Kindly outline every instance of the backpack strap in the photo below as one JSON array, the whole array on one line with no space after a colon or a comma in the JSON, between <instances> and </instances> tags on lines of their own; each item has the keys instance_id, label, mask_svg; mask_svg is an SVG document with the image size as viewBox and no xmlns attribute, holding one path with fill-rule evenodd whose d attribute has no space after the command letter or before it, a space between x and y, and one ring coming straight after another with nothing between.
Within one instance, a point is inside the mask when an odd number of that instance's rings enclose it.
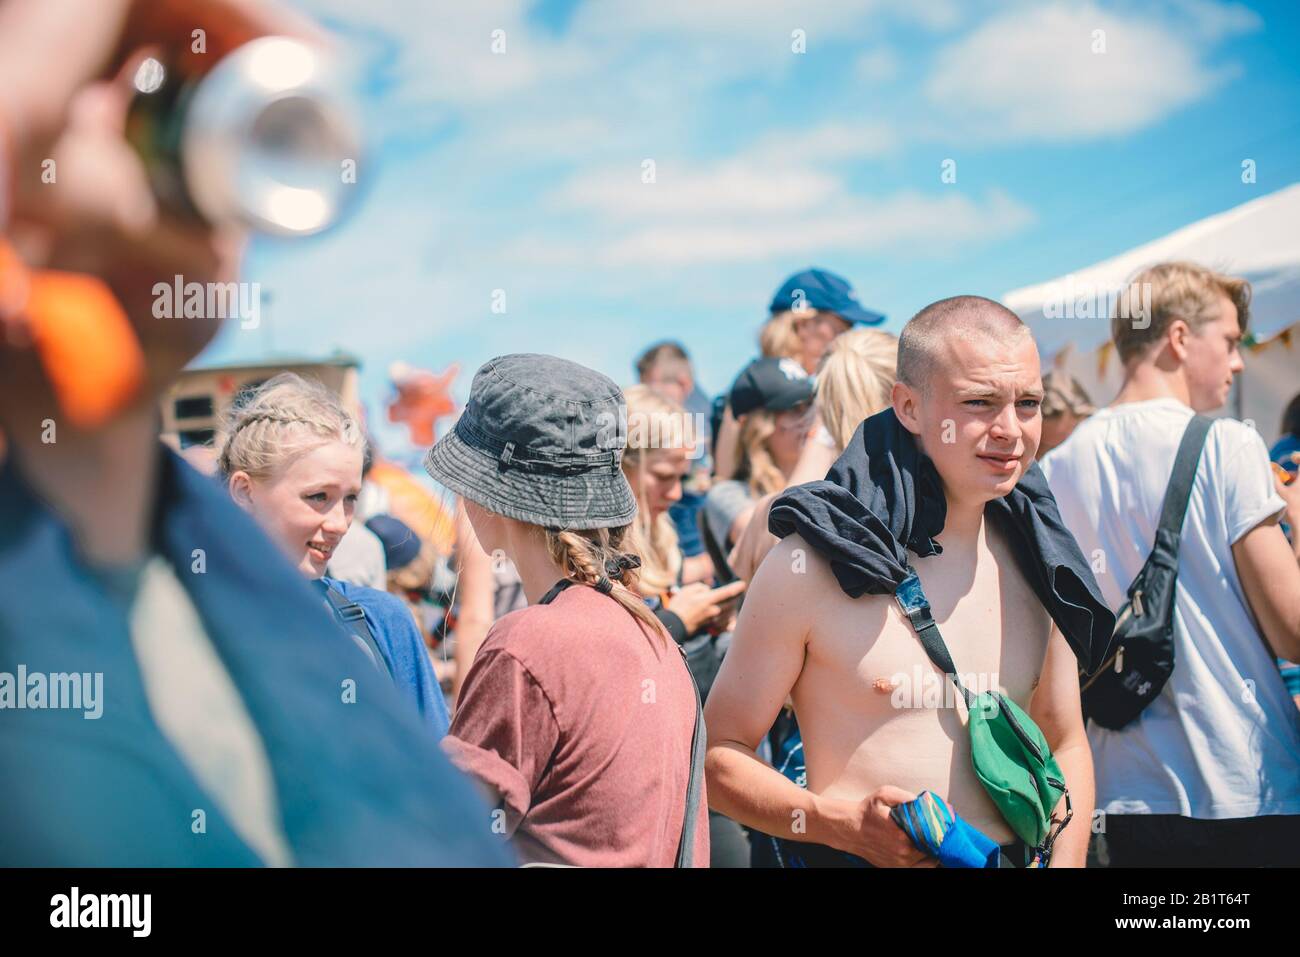
<instances>
[{"instance_id":1,"label":"backpack strap","mask_svg":"<svg viewBox=\"0 0 1300 957\"><path fill-rule=\"evenodd\" d=\"M912 626L932 663L951 680L962 695L968 707L972 705L974 698L961 682L945 643L931 613L931 609L915 570L909 568L907 576L895 591L895 599Z\"/></svg>"},{"instance_id":2,"label":"backpack strap","mask_svg":"<svg viewBox=\"0 0 1300 957\"><path fill-rule=\"evenodd\" d=\"M1157 535L1162 531L1167 532L1173 557L1177 557L1184 520L1204 444L1213 420L1206 416L1197 414L1190 420L1182 436L1167 489L1164 497Z\"/></svg>"},{"instance_id":3,"label":"backpack strap","mask_svg":"<svg viewBox=\"0 0 1300 957\"><path fill-rule=\"evenodd\" d=\"M378 646L371 632L362 607L349 599L330 585L326 584L325 594L340 623L352 633L354 639L371 660L376 668L393 680L391 668Z\"/></svg>"}]
</instances>

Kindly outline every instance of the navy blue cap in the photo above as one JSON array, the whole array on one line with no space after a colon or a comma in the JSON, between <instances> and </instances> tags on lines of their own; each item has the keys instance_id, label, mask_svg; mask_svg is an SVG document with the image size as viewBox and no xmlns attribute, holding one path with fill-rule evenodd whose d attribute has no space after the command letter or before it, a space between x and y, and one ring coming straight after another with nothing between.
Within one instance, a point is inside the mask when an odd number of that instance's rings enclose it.
<instances>
[{"instance_id":1,"label":"navy blue cap","mask_svg":"<svg viewBox=\"0 0 1300 957\"><path fill-rule=\"evenodd\" d=\"M421 539L411 528L397 518L386 514L372 517L365 523L367 528L381 540L385 550L387 571L395 571L406 566L418 557L422 548Z\"/></svg>"},{"instance_id":2,"label":"navy blue cap","mask_svg":"<svg viewBox=\"0 0 1300 957\"><path fill-rule=\"evenodd\" d=\"M795 274L785 281L773 298L769 309L773 314L785 311L799 311L804 309L833 312L851 323L876 325L884 321L885 315L867 309L862 306L849 282L841 276L822 269L813 268Z\"/></svg>"},{"instance_id":3,"label":"navy blue cap","mask_svg":"<svg viewBox=\"0 0 1300 957\"><path fill-rule=\"evenodd\" d=\"M739 374L729 393L729 401L733 414L738 417L760 408L778 411L791 409L811 400L815 392L815 381L794 359L765 357L753 361Z\"/></svg>"}]
</instances>

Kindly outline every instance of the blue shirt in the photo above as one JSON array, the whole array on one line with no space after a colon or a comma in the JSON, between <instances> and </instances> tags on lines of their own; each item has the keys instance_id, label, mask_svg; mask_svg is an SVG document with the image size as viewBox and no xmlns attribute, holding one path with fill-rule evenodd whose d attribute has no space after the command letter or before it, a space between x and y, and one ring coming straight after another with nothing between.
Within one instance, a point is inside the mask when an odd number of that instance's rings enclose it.
<instances>
[{"instance_id":1,"label":"blue shirt","mask_svg":"<svg viewBox=\"0 0 1300 957\"><path fill-rule=\"evenodd\" d=\"M1297 464L1291 460L1291 453L1300 452L1300 436L1289 434L1280 438L1269 450L1271 460L1292 472L1297 472Z\"/></svg>"},{"instance_id":2,"label":"blue shirt","mask_svg":"<svg viewBox=\"0 0 1300 957\"><path fill-rule=\"evenodd\" d=\"M434 674L426 648L410 611L399 598L386 592L327 577L317 580L317 587L328 585L362 608L372 636L384 657L400 695L415 706L428 727L441 739L448 731L450 719L444 696Z\"/></svg>"},{"instance_id":3,"label":"blue shirt","mask_svg":"<svg viewBox=\"0 0 1300 957\"><path fill-rule=\"evenodd\" d=\"M271 769L284 836L296 863L307 866L506 865L513 861L472 784L451 766L427 728L334 620L312 588L228 496L168 451L161 453L151 551L171 565L260 735ZM0 707L0 866L239 866L260 864L162 733L150 710L129 632L129 604L80 560L67 525L19 478L13 454L0 471L0 672L103 674L99 717L74 709ZM205 811L205 830L196 834L195 808Z\"/></svg>"}]
</instances>

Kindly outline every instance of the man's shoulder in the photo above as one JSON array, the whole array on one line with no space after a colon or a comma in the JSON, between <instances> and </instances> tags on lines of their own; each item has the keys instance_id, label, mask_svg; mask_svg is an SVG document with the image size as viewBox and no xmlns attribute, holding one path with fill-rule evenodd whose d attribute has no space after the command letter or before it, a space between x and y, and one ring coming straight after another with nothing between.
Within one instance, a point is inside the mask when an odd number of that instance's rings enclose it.
<instances>
[{"instance_id":1,"label":"man's shoulder","mask_svg":"<svg viewBox=\"0 0 1300 957\"><path fill-rule=\"evenodd\" d=\"M798 532L792 532L779 540L763 559L751 585L751 590L756 593L769 592L783 601L792 599L803 602L813 599L841 596L848 599L835 575L828 558L811 545ZM854 601L861 602L877 599L890 600L888 595L864 595Z\"/></svg>"}]
</instances>

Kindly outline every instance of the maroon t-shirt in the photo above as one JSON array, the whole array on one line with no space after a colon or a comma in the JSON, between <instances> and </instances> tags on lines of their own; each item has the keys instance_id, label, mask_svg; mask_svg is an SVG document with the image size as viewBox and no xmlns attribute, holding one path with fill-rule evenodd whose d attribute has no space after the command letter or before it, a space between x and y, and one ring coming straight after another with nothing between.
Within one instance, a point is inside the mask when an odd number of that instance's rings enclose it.
<instances>
[{"instance_id":1,"label":"maroon t-shirt","mask_svg":"<svg viewBox=\"0 0 1300 957\"><path fill-rule=\"evenodd\" d=\"M678 649L667 636L649 634L619 603L587 586L573 585L550 601L508 614L493 625L466 678L445 747L456 765L495 788L504 798L504 825L523 861L611 867L674 866L683 823L695 718L694 682ZM706 868L709 858L707 800L701 785L694 839L694 865Z\"/></svg>"}]
</instances>

